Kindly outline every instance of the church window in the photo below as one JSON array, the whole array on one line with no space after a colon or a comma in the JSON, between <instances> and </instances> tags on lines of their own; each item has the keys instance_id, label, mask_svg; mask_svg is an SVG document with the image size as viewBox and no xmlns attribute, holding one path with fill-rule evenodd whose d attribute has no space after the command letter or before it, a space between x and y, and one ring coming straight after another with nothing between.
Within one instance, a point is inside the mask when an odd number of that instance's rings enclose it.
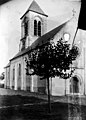
<instances>
[{"instance_id":1,"label":"church window","mask_svg":"<svg viewBox=\"0 0 86 120\"><path fill-rule=\"evenodd\" d=\"M22 43L22 49L20 50L24 50L25 48L25 40L23 40Z\"/></svg>"},{"instance_id":2,"label":"church window","mask_svg":"<svg viewBox=\"0 0 86 120\"><path fill-rule=\"evenodd\" d=\"M19 64L19 76L21 76L21 64Z\"/></svg>"},{"instance_id":3,"label":"church window","mask_svg":"<svg viewBox=\"0 0 86 120\"><path fill-rule=\"evenodd\" d=\"M38 21L34 20L34 35L37 36L37 22Z\"/></svg>"},{"instance_id":4,"label":"church window","mask_svg":"<svg viewBox=\"0 0 86 120\"><path fill-rule=\"evenodd\" d=\"M9 70L8 72L8 81L9 79Z\"/></svg>"},{"instance_id":5,"label":"church window","mask_svg":"<svg viewBox=\"0 0 86 120\"><path fill-rule=\"evenodd\" d=\"M25 21L25 26L24 24L25 30L25 36L28 35L28 21Z\"/></svg>"},{"instance_id":6,"label":"church window","mask_svg":"<svg viewBox=\"0 0 86 120\"><path fill-rule=\"evenodd\" d=\"M13 68L13 80L15 80L15 68Z\"/></svg>"},{"instance_id":7,"label":"church window","mask_svg":"<svg viewBox=\"0 0 86 120\"><path fill-rule=\"evenodd\" d=\"M41 36L41 21L39 20L34 20L34 35L37 36Z\"/></svg>"},{"instance_id":8,"label":"church window","mask_svg":"<svg viewBox=\"0 0 86 120\"><path fill-rule=\"evenodd\" d=\"M41 22L39 20L38 25L38 36L41 36Z\"/></svg>"},{"instance_id":9,"label":"church window","mask_svg":"<svg viewBox=\"0 0 86 120\"><path fill-rule=\"evenodd\" d=\"M70 34L68 33L64 33L64 35L63 36L65 41L68 41L70 38Z\"/></svg>"}]
</instances>

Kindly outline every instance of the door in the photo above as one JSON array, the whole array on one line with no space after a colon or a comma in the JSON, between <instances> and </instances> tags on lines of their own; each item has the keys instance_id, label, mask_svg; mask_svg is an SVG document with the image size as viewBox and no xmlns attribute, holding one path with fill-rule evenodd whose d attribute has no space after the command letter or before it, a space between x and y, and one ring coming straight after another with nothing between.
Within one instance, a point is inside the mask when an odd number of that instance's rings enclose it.
<instances>
[{"instance_id":1,"label":"door","mask_svg":"<svg viewBox=\"0 0 86 120\"><path fill-rule=\"evenodd\" d=\"M79 93L79 81L77 77L73 77L71 80L70 89L70 93Z\"/></svg>"}]
</instances>

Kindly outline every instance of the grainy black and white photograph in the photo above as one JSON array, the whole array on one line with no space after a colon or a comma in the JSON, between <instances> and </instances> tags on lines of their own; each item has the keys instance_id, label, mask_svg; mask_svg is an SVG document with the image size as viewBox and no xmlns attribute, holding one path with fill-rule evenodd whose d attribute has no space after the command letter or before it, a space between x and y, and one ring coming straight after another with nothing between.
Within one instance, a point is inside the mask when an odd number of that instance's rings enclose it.
<instances>
[{"instance_id":1,"label":"grainy black and white photograph","mask_svg":"<svg viewBox=\"0 0 86 120\"><path fill-rule=\"evenodd\" d=\"M0 120L86 120L86 0L0 0Z\"/></svg>"}]
</instances>

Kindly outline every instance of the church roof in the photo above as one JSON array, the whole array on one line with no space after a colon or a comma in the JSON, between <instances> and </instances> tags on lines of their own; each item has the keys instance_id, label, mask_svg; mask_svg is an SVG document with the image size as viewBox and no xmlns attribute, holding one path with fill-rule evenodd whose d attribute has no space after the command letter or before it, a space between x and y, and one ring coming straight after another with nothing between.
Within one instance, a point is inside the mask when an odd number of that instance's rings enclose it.
<instances>
[{"instance_id":1,"label":"church roof","mask_svg":"<svg viewBox=\"0 0 86 120\"><path fill-rule=\"evenodd\" d=\"M68 21L64 23L50 31L37 39L34 43L31 43L33 44L26 49L22 51L21 51L17 54L11 59L10 60L10 61L23 55L29 52L33 49L34 49L39 46L43 46L41 45L45 44L51 40L49 39L51 39L64 27Z\"/></svg>"},{"instance_id":2,"label":"church roof","mask_svg":"<svg viewBox=\"0 0 86 120\"><path fill-rule=\"evenodd\" d=\"M4 67L5 68L10 67L10 62Z\"/></svg>"},{"instance_id":3,"label":"church roof","mask_svg":"<svg viewBox=\"0 0 86 120\"><path fill-rule=\"evenodd\" d=\"M38 13L47 17L48 17L43 11L40 7L36 2L35 0L33 0L33 1L26 12L25 13L20 19L21 19L30 11Z\"/></svg>"}]
</instances>

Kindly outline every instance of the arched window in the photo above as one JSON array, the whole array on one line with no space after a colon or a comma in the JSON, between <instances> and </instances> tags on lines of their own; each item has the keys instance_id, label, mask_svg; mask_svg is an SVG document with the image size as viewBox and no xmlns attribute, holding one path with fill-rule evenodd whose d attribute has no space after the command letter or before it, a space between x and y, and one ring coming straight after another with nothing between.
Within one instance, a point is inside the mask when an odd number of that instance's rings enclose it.
<instances>
[{"instance_id":1,"label":"arched window","mask_svg":"<svg viewBox=\"0 0 86 120\"><path fill-rule=\"evenodd\" d=\"M24 24L25 32L25 36L28 35L28 21L25 21L25 26Z\"/></svg>"},{"instance_id":2,"label":"arched window","mask_svg":"<svg viewBox=\"0 0 86 120\"><path fill-rule=\"evenodd\" d=\"M10 76L9 74L9 70L8 72L8 81Z\"/></svg>"},{"instance_id":3,"label":"arched window","mask_svg":"<svg viewBox=\"0 0 86 120\"><path fill-rule=\"evenodd\" d=\"M37 36L41 36L41 22L38 18L37 20L34 20L34 35Z\"/></svg>"},{"instance_id":4,"label":"arched window","mask_svg":"<svg viewBox=\"0 0 86 120\"><path fill-rule=\"evenodd\" d=\"M25 40L22 41L22 46L21 50L24 50L25 48Z\"/></svg>"},{"instance_id":5,"label":"arched window","mask_svg":"<svg viewBox=\"0 0 86 120\"><path fill-rule=\"evenodd\" d=\"M15 68L13 68L13 82L15 79Z\"/></svg>"},{"instance_id":6,"label":"arched window","mask_svg":"<svg viewBox=\"0 0 86 120\"><path fill-rule=\"evenodd\" d=\"M41 36L41 22L39 20L38 25L38 36Z\"/></svg>"},{"instance_id":7,"label":"arched window","mask_svg":"<svg viewBox=\"0 0 86 120\"><path fill-rule=\"evenodd\" d=\"M37 36L37 22L38 21L34 20L34 35Z\"/></svg>"},{"instance_id":8,"label":"arched window","mask_svg":"<svg viewBox=\"0 0 86 120\"><path fill-rule=\"evenodd\" d=\"M19 64L19 76L21 76L21 64Z\"/></svg>"}]
</instances>

